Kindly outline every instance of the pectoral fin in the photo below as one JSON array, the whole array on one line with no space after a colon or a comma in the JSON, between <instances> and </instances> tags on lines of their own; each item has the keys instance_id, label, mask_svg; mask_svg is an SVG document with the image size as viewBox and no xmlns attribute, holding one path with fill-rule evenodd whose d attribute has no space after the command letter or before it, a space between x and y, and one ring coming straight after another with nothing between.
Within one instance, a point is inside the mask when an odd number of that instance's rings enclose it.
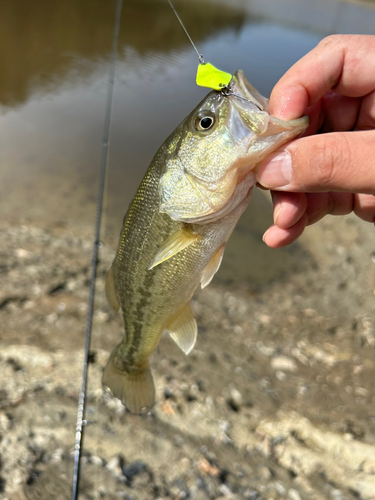
<instances>
[{"instance_id":1,"label":"pectoral fin","mask_svg":"<svg viewBox=\"0 0 375 500\"><path fill-rule=\"evenodd\" d=\"M167 329L169 333L172 338L185 354L189 354L189 353L194 347L197 335L197 324L189 302L178 315L167 325Z\"/></svg>"},{"instance_id":2,"label":"pectoral fin","mask_svg":"<svg viewBox=\"0 0 375 500\"><path fill-rule=\"evenodd\" d=\"M189 228L189 226L185 226L175 233L170 236L163 244L158 251L156 255L148 268L149 270L174 256L179 252L188 246L193 243L200 237L199 234L194 234Z\"/></svg>"},{"instance_id":3,"label":"pectoral fin","mask_svg":"<svg viewBox=\"0 0 375 500\"><path fill-rule=\"evenodd\" d=\"M222 244L214 254L209 262L203 271L201 279L201 287L202 289L208 285L211 281L215 274L218 270L221 264L222 260L224 254L225 244Z\"/></svg>"},{"instance_id":4,"label":"pectoral fin","mask_svg":"<svg viewBox=\"0 0 375 500\"><path fill-rule=\"evenodd\" d=\"M120 308L120 304L116 294L114 283L113 268L112 266L108 274L106 282L105 291L108 302L112 309L117 313Z\"/></svg>"}]
</instances>

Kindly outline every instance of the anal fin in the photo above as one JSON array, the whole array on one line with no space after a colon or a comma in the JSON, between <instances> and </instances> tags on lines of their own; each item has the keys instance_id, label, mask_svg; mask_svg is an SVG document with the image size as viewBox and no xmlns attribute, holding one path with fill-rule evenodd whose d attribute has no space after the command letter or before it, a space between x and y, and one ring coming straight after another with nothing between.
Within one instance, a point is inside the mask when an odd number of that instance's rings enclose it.
<instances>
[{"instance_id":1,"label":"anal fin","mask_svg":"<svg viewBox=\"0 0 375 500\"><path fill-rule=\"evenodd\" d=\"M105 288L105 291L108 302L111 308L116 312L118 312L120 308L120 304L116 294L114 283L113 268L113 266L112 266L107 276Z\"/></svg>"},{"instance_id":2,"label":"anal fin","mask_svg":"<svg viewBox=\"0 0 375 500\"><path fill-rule=\"evenodd\" d=\"M209 262L203 271L201 279L201 287L202 289L208 285L211 281L218 270L221 264L224 255L225 243L218 248L218 249L214 254Z\"/></svg>"},{"instance_id":3,"label":"anal fin","mask_svg":"<svg viewBox=\"0 0 375 500\"><path fill-rule=\"evenodd\" d=\"M173 234L167 239L159 249L153 260L148 268L149 270L174 256L179 252L196 241L200 236L199 234L195 234L190 230L189 226L185 226Z\"/></svg>"},{"instance_id":4,"label":"anal fin","mask_svg":"<svg viewBox=\"0 0 375 500\"><path fill-rule=\"evenodd\" d=\"M197 324L189 302L167 326L169 333L172 338L185 354L189 354L189 353L193 348L195 344L197 336Z\"/></svg>"}]
</instances>

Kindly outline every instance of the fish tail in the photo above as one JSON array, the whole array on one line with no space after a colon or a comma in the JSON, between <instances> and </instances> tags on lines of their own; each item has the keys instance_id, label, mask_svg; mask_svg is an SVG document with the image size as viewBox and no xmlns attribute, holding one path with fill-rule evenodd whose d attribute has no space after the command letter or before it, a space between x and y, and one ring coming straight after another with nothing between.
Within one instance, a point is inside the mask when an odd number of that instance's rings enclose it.
<instances>
[{"instance_id":1,"label":"fish tail","mask_svg":"<svg viewBox=\"0 0 375 500\"><path fill-rule=\"evenodd\" d=\"M138 414L142 413L146 413L151 410L155 402L155 388L152 373L148 364L146 368L130 372L119 369L114 362L117 350L117 346L112 352L103 373L102 384L110 389L114 396L120 399L123 404L130 412Z\"/></svg>"}]
</instances>

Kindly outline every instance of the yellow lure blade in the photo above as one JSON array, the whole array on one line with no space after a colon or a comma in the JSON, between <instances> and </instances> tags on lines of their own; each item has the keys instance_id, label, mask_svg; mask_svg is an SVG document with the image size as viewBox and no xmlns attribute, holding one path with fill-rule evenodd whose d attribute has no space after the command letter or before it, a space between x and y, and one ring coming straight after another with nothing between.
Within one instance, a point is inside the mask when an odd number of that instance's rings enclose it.
<instances>
[{"instance_id":1,"label":"yellow lure blade","mask_svg":"<svg viewBox=\"0 0 375 500\"><path fill-rule=\"evenodd\" d=\"M232 75L218 69L209 63L203 63L198 65L196 80L197 85L199 86L211 88L215 90L220 90L228 85L232 77Z\"/></svg>"}]
</instances>

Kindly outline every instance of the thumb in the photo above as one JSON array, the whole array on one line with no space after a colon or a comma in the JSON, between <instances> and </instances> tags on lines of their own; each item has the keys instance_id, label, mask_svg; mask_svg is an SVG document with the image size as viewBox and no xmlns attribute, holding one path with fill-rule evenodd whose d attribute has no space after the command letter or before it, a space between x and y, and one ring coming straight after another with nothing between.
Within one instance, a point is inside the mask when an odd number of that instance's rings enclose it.
<instances>
[{"instance_id":1,"label":"thumb","mask_svg":"<svg viewBox=\"0 0 375 500\"><path fill-rule=\"evenodd\" d=\"M336 132L311 136L298 139L272 154L257 165L255 174L258 183L268 189L295 192L311 192L344 191L355 193L375 193L375 130L367 131Z\"/></svg>"}]
</instances>

